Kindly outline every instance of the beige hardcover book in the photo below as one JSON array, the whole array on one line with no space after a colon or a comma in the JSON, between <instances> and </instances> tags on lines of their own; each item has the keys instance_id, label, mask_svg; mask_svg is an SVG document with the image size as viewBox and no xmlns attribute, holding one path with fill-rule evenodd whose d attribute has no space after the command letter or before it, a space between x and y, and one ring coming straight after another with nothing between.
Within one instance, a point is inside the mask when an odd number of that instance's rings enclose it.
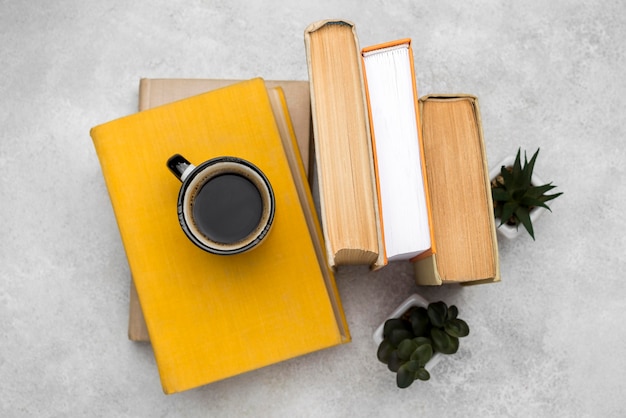
<instances>
[{"instance_id":1,"label":"beige hardcover book","mask_svg":"<svg viewBox=\"0 0 626 418\"><path fill-rule=\"evenodd\" d=\"M153 79L145 78L140 80L139 93L139 110L141 111L234 84L241 80L209 79ZM310 148L311 119L309 93L309 83L305 81L274 81L266 80L265 83L268 88L281 87L284 93L306 173L309 173L311 153ZM149 335L134 283L131 278L128 334L128 338L133 341L150 341Z\"/></svg>"},{"instance_id":2,"label":"beige hardcover book","mask_svg":"<svg viewBox=\"0 0 626 418\"><path fill-rule=\"evenodd\" d=\"M431 95L420 98L419 102L427 177L432 207L432 224L434 239L437 244L435 253L415 261L414 266L417 284L438 285L450 283L471 284L500 281L498 250L491 192L478 101L475 96L461 94L456 95Z\"/></svg>"},{"instance_id":3,"label":"beige hardcover book","mask_svg":"<svg viewBox=\"0 0 626 418\"><path fill-rule=\"evenodd\" d=\"M354 24L344 20L323 20L311 24L305 30L304 36L311 95L311 106L316 168L319 191L320 212L328 259L331 267L348 264L366 264L376 268L383 266L384 262L371 141L359 44Z\"/></svg>"}]
</instances>

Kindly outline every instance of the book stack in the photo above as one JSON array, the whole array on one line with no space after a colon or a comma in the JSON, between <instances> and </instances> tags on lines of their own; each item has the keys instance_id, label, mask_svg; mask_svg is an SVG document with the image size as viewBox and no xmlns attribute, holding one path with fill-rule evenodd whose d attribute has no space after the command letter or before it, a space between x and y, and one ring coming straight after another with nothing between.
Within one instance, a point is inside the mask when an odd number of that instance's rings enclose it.
<instances>
[{"instance_id":1,"label":"book stack","mask_svg":"<svg viewBox=\"0 0 626 418\"><path fill-rule=\"evenodd\" d=\"M399 259L413 263L417 285L488 283L500 281L495 227L478 99L468 94L418 96L411 39L403 39L360 49L354 24L344 20L326 20L313 23L303 32L310 81L141 79L139 112L93 127L91 133L132 273L128 338L152 343L164 393L176 393L294 357L351 341L333 271L345 264L366 264L375 270ZM166 168L166 159L179 152L195 164L227 154L250 161L266 174L276 195L276 213L272 230L262 246L246 253L228 256L209 254L192 245L178 225L176 202L180 183ZM313 172L319 188L319 222L307 177Z\"/></svg>"},{"instance_id":2,"label":"book stack","mask_svg":"<svg viewBox=\"0 0 626 418\"><path fill-rule=\"evenodd\" d=\"M91 134L109 193L165 393L175 393L311 352L347 342L350 336L333 274L325 258L322 236L283 90L279 87L269 88L262 79L253 79L159 106L94 127ZM194 246L186 237L178 224L176 200L180 183L166 168L166 160L175 153L184 154L190 161L198 163L221 155L232 155L251 161L265 173L275 191L276 211L272 230L261 246L243 254L224 256L209 254Z\"/></svg>"},{"instance_id":3,"label":"book stack","mask_svg":"<svg viewBox=\"0 0 626 418\"><path fill-rule=\"evenodd\" d=\"M412 260L417 284L438 285L449 283L475 284L500 281L500 277L496 236L483 135L477 98L470 95L429 95L418 100L411 39L403 39L360 49L354 23L343 20L322 20L309 25L304 32L310 83L315 151L320 189L321 216L328 257L332 268L345 264L370 264L375 270L394 260Z\"/></svg>"}]
</instances>

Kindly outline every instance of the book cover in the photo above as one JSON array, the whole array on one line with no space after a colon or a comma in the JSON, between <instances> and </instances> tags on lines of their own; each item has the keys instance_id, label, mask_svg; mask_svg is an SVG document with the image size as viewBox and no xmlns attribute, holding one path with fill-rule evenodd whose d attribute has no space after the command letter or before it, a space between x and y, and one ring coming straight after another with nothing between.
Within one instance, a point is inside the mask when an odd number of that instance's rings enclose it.
<instances>
[{"instance_id":1,"label":"book cover","mask_svg":"<svg viewBox=\"0 0 626 418\"><path fill-rule=\"evenodd\" d=\"M293 167L294 158L289 158L284 147L295 144L295 138L283 138L263 79L254 79L117 119L92 128L91 134L101 166L148 328L164 392L175 393L311 352L347 342L350 336L332 274L318 248L322 247L313 210L303 208L312 202L308 189L304 188L303 167ZM261 246L247 253L230 256L218 256L201 251L189 241L181 230L176 215L176 198L181 184L165 166L165 161L176 152L197 163L222 155L233 155L254 162L270 180L276 196L276 213L272 231Z\"/></svg>"},{"instance_id":2,"label":"book cover","mask_svg":"<svg viewBox=\"0 0 626 418\"><path fill-rule=\"evenodd\" d=\"M142 78L139 85L139 111L166 104L219 88L228 86L244 80L208 79L158 79ZM284 93L302 161L308 179L310 171L311 146L310 142L311 122L309 91L309 81L283 80L279 81L271 80L265 80L266 86L270 88L280 87ZM130 289L129 308L128 338L133 341L142 342L149 342L149 335L145 322L134 284L131 279Z\"/></svg>"},{"instance_id":3,"label":"book cover","mask_svg":"<svg viewBox=\"0 0 626 418\"><path fill-rule=\"evenodd\" d=\"M417 284L438 285L450 283L474 284L500 281L498 250L491 192L478 100L475 96L464 94L448 95L429 95L419 99L424 156L432 208L432 226L437 248L436 253L413 261Z\"/></svg>"},{"instance_id":4,"label":"book cover","mask_svg":"<svg viewBox=\"0 0 626 418\"><path fill-rule=\"evenodd\" d=\"M361 53L363 62L364 76L378 192L379 210L385 255L385 261L408 260L419 255L425 256L436 250L432 235L430 201L426 176L423 145L421 136L417 89L415 77L413 52L410 39L401 39L364 48Z\"/></svg>"},{"instance_id":5,"label":"book cover","mask_svg":"<svg viewBox=\"0 0 626 418\"><path fill-rule=\"evenodd\" d=\"M139 88L139 111L169 103L237 83L245 80L223 79L197 79L175 78L141 78ZM305 169L308 173L312 156L310 139L311 133L311 108L309 92L309 82L298 80L265 80L266 86L270 88L280 87L284 93Z\"/></svg>"},{"instance_id":6,"label":"book cover","mask_svg":"<svg viewBox=\"0 0 626 418\"><path fill-rule=\"evenodd\" d=\"M315 156L319 194L320 214L330 265L336 267L345 264L367 264L375 268L381 267L384 263L372 150L359 46L354 23L343 20L322 20L311 24L305 30L304 36L309 76Z\"/></svg>"}]
</instances>

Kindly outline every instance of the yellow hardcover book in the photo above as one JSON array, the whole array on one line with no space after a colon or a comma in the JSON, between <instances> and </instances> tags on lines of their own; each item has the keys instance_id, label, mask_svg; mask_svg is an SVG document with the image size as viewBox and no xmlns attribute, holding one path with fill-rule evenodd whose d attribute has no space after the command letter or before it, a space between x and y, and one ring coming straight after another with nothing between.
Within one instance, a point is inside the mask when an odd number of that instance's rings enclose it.
<instances>
[{"instance_id":1,"label":"yellow hardcover book","mask_svg":"<svg viewBox=\"0 0 626 418\"><path fill-rule=\"evenodd\" d=\"M309 189L305 185L301 160L290 157L297 149L292 128L283 104L273 104L283 112L275 112L263 79L254 79L115 120L92 128L91 134L100 162L147 324L164 392L169 394L185 390L311 352L348 342L350 335L332 273L327 267ZM177 219L176 201L180 184L165 166L166 160L176 152L197 163L222 155L232 155L251 161L265 173L275 191L276 211L272 230L261 246L244 254L221 256L206 253L192 244L183 233ZM284 96L277 96L284 103Z\"/></svg>"},{"instance_id":2,"label":"yellow hardcover book","mask_svg":"<svg viewBox=\"0 0 626 418\"><path fill-rule=\"evenodd\" d=\"M369 124L359 45L354 23L343 20L323 20L310 24L305 30L304 36L311 95L311 106L315 156L319 194L320 212L329 261L332 267L348 264L368 264L374 269L382 267L385 263L382 239Z\"/></svg>"},{"instance_id":3,"label":"yellow hardcover book","mask_svg":"<svg viewBox=\"0 0 626 418\"><path fill-rule=\"evenodd\" d=\"M139 85L139 111L145 110L237 83L243 80L211 79L185 79L179 78L169 79L142 78ZM309 89L309 81L287 80L264 80L268 88L280 87L284 93L302 161L308 177L310 164L311 148L310 138L311 128L311 119ZM133 341L142 342L149 342L149 335L145 322L134 284L131 279L129 305L128 338Z\"/></svg>"},{"instance_id":4,"label":"yellow hardcover book","mask_svg":"<svg viewBox=\"0 0 626 418\"><path fill-rule=\"evenodd\" d=\"M425 163L432 207L432 224L434 240L437 244L437 252L414 261L414 267L417 284L438 285L450 283L475 284L500 281L498 250L491 192L478 101L475 96L460 94L455 95L431 95L420 98L419 102Z\"/></svg>"}]
</instances>

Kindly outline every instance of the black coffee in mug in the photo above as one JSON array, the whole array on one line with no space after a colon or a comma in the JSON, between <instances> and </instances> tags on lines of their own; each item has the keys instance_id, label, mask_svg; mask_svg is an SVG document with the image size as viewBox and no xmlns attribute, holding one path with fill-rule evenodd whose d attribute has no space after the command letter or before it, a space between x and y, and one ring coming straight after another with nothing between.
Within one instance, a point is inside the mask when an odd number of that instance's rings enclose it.
<instances>
[{"instance_id":1,"label":"black coffee in mug","mask_svg":"<svg viewBox=\"0 0 626 418\"><path fill-rule=\"evenodd\" d=\"M218 157L195 166L178 154L169 159L167 164L170 169L183 183L180 190L178 201L178 214L181 227L189 239L199 247L212 253L225 255L242 253L258 245L268 233L272 224L275 208L274 196L270 183L260 169L248 161L234 157Z\"/></svg>"},{"instance_id":2,"label":"black coffee in mug","mask_svg":"<svg viewBox=\"0 0 626 418\"><path fill-rule=\"evenodd\" d=\"M212 178L204 184L193 199L193 205L192 212L194 221L199 231L210 240L222 243L238 242L250 235L259 224L263 213L263 202L260 192L252 182L239 174L222 174Z\"/></svg>"}]
</instances>

